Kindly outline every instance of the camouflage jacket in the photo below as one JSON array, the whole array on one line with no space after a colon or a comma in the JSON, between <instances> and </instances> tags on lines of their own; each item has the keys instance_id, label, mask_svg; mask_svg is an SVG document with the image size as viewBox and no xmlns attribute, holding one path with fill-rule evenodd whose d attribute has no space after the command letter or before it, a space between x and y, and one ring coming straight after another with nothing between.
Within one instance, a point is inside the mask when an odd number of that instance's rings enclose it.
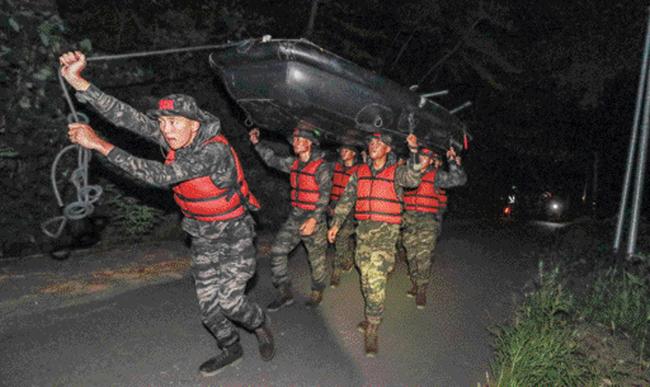
<instances>
[{"instance_id":1,"label":"camouflage jacket","mask_svg":"<svg viewBox=\"0 0 650 387\"><path fill-rule=\"evenodd\" d=\"M332 226L341 226L350 212L353 210L356 203L357 191L358 173L356 172L351 176L345 189L341 197L334 210L334 217L332 222ZM422 174L420 170L419 164L415 164L409 159L406 164L401 165L397 167L394 181L395 189L400 199L403 195L403 188L416 188L420 183ZM370 170L374 176L386 168L392 165L396 162L394 157L390 157L381 170L375 170L372 165L372 161L369 162Z\"/></svg>"},{"instance_id":2,"label":"camouflage jacket","mask_svg":"<svg viewBox=\"0 0 650 387\"><path fill-rule=\"evenodd\" d=\"M292 206L292 215L303 218L314 217L319 220L323 218L326 213L327 207L329 203L329 197L332 184L332 164L326 161L322 163L316 171L315 178L319 187L319 199L316 205L316 209L312 211L305 210ZM261 141L254 147L268 166L286 173L290 173L292 165L298 159L294 156L280 157L263 141ZM320 150L314 149L308 162L323 158L325 154ZM299 162L300 168L307 163Z\"/></svg>"},{"instance_id":3,"label":"camouflage jacket","mask_svg":"<svg viewBox=\"0 0 650 387\"><path fill-rule=\"evenodd\" d=\"M328 206L328 215L331 220L333 220L334 216L334 212L337 204L338 204L338 200L330 200L330 202ZM351 168L357 167L361 164L357 163L356 163L351 167L345 167L343 161L339 159L337 162L339 164L343 167L344 171L348 171ZM352 209L348 215L346 221L357 222L354 218L354 209ZM336 164L337 163L333 164L333 169Z\"/></svg>"},{"instance_id":4,"label":"camouflage jacket","mask_svg":"<svg viewBox=\"0 0 650 387\"><path fill-rule=\"evenodd\" d=\"M233 159L227 146L218 142L203 145L206 140L220 133L220 120L213 115L210 122L202 122L197 136L189 146L176 150L174 163L165 166L164 162L139 158L116 146L107 156L107 160L130 175L151 185L166 188L187 180L208 175L220 189L236 185L236 171ZM160 132L158 121L138 111L129 105L103 92L92 84L85 92L79 92L75 95L80 102L90 104L97 112L114 125L127 129L167 148L167 144ZM203 222L188 218L183 219L183 229L192 236L217 239L231 221L240 221L253 222L248 214L242 218L223 222Z\"/></svg>"},{"instance_id":5,"label":"camouflage jacket","mask_svg":"<svg viewBox=\"0 0 650 387\"><path fill-rule=\"evenodd\" d=\"M465 185L467 181L467 176L463 168L459 166L454 162L449 162L449 171L445 171L441 169L437 170L433 185L437 188L445 189L448 188ZM422 173L425 174L431 171L433 167L430 167Z\"/></svg>"},{"instance_id":6,"label":"camouflage jacket","mask_svg":"<svg viewBox=\"0 0 650 387\"><path fill-rule=\"evenodd\" d=\"M465 185L467 181L467 177L466 173L462 167L457 165L455 162L449 162L448 165L449 171L445 171L441 169L437 170L434 180L434 187L445 189ZM409 216L423 218L429 218L433 214L415 211L405 211L404 215ZM436 220L441 221L445 211L443 210L433 215ZM432 165L423 172L423 175L431 171L434 167Z\"/></svg>"}]
</instances>

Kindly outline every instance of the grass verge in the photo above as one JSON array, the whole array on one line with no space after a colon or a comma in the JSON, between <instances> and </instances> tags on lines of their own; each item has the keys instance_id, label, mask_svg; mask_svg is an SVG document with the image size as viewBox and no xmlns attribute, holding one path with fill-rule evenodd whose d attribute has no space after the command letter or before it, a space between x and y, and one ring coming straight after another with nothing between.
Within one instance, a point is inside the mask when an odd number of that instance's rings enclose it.
<instances>
[{"instance_id":1,"label":"grass verge","mask_svg":"<svg viewBox=\"0 0 650 387\"><path fill-rule=\"evenodd\" d=\"M650 385L650 364L648 360L648 335L650 324L650 279L626 269L610 268L592 273L588 279L580 283L587 288L579 292L572 291L565 286L567 275L562 275L558 267L548 271L540 261L535 290L527 294L517 309L511 324L498 327L495 332L495 355L486 384L500 386L518 386L541 385L568 386L645 385Z\"/></svg>"}]
</instances>

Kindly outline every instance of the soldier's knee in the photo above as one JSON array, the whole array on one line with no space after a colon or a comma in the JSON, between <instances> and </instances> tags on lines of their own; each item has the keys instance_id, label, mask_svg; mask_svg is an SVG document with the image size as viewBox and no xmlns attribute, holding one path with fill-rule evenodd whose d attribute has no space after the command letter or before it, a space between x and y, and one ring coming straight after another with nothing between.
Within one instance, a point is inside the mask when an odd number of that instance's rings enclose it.
<instances>
[{"instance_id":1,"label":"soldier's knee","mask_svg":"<svg viewBox=\"0 0 650 387\"><path fill-rule=\"evenodd\" d=\"M239 296L231 299L220 302L220 306L222 311L225 315L230 317L238 313L242 308L244 304L244 296Z\"/></svg>"},{"instance_id":2,"label":"soldier's knee","mask_svg":"<svg viewBox=\"0 0 650 387\"><path fill-rule=\"evenodd\" d=\"M288 254L290 250L288 246L282 244L272 245L270 252L271 255L286 255Z\"/></svg>"}]
</instances>

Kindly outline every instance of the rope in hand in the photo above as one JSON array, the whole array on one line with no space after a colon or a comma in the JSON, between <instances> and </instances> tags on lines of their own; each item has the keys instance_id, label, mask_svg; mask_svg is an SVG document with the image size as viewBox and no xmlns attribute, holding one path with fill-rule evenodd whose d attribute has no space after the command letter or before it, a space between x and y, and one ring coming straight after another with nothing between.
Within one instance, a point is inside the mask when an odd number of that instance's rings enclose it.
<instances>
[{"instance_id":1,"label":"rope in hand","mask_svg":"<svg viewBox=\"0 0 650 387\"><path fill-rule=\"evenodd\" d=\"M57 154L51 167L50 176L53 190L58 203L59 207L63 207L63 215L52 218L42 223L41 228L44 234L53 238L58 238L63 231L68 220L79 220L91 215L94 210L94 203L99 200L103 191L101 186L88 184L88 167L92 155L91 151L73 143L65 147ZM58 164L64 154L73 149L77 149L77 167L71 174L69 180L75 187L76 191L76 200L64 206L58 187L56 179L56 172ZM68 123L79 122L88 123L89 119L85 114L77 112L71 99L62 77L57 68L58 79L71 112L67 117ZM58 225L55 231L50 231L50 227L58 222Z\"/></svg>"},{"instance_id":2,"label":"rope in hand","mask_svg":"<svg viewBox=\"0 0 650 387\"><path fill-rule=\"evenodd\" d=\"M53 238L58 238L64 230L68 220L78 220L90 216L94 210L94 203L98 201L104 191L100 185L88 185L88 169L92 152L76 144L65 146L57 155L52 163L50 176L53 190L59 207L63 207L62 215L54 217L41 223L41 229L46 236ZM71 174L69 180L74 186L76 190L76 200L64 206L56 179L56 172L58 164L62 156L73 149L77 149L77 167ZM245 40L240 42L217 45L209 45L130 53L126 54L108 55L89 57L86 61L102 61L159 55L164 55L177 53L226 48L236 46L245 47L251 40ZM76 110L62 76L57 66L56 71L60 85L71 112L67 117L68 123L80 122L89 123L88 116ZM59 223L53 232L52 225Z\"/></svg>"}]
</instances>

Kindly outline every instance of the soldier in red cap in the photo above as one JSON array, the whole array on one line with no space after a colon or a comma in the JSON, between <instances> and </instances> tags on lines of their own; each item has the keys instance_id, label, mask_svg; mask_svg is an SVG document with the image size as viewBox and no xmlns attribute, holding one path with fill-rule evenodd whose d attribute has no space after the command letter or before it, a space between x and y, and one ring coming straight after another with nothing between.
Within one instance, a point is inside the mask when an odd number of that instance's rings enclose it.
<instances>
[{"instance_id":1,"label":"soldier in red cap","mask_svg":"<svg viewBox=\"0 0 650 387\"><path fill-rule=\"evenodd\" d=\"M101 154L111 163L133 176L155 186L172 188L175 200L184 215L182 227L192 238L192 271L203 322L215 337L222 351L201 365L199 369L204 376L211 376L240 359L243 354L237 327L230 321L235 321L256 334L261 357L268 362L274 355L273 337L263 310L245 296L246 283L255 273L256 261L253 240L255 233L253 220L249 212L259 208L258 202L250 191L236 153L222 134L219 118L200 109L192 96L174 94L160 99L157 108L144 114L111 96L104 93L80 75L86 65L86 57L81 52L67 52L60 57L61 75L78 92L77 97L81 102L89 104L114 125L125 128L167 148L165 163L136 157L99 137L90 126L80 123L70 124L68 134L71 141Z\"/></svg>"},{"instance_id":2,"label":"soldier in red cap","mask_svg":"<svg viewBox=\"0 0 650 387\"><path fill-rule=\"evenodd\" d=\"M317 307L323 299L323 292L327 283L328 269L326 260L327 238L326 214L332 182L332 167L324 158L324 154L319 148L319 130L305 121L300 121L294 130L291 140L295 156L279 157L266 143L259 140L259 129L255 128L249 132L250 140L266 164L271 167L290 174L291 194L291 210L289 216L280 228L271 247L271 260L272 282L278 290L277 296L267 307L268 311L273 312L294 303L288 266L288 255L302 241L306 247L311 270L311 289L310 298L305 304L309 307Z\"/></svg>"},{"instance_id":3,"label":"soldier in red cap","mask_svg":"<svg viewBox=\"0 0 650 387\"><path fill-rule=\"evenodd\" d=\"M404 212L402 220L402 242L405 249L412 284L412 288L407 292L407 296L415 298L417 309L424 309L426 302L426 291L430 279L433 254L441 228L442 216L447 204L447 197L444 189L464 185L468 179L461 165L461 159L451 147L447 152L449 171L441 170L442 161L437 153L430 148L422 147L419 151L419 162L421 166L422 178L418 188L404 191Z\"/></svg>"}]
</instances>

